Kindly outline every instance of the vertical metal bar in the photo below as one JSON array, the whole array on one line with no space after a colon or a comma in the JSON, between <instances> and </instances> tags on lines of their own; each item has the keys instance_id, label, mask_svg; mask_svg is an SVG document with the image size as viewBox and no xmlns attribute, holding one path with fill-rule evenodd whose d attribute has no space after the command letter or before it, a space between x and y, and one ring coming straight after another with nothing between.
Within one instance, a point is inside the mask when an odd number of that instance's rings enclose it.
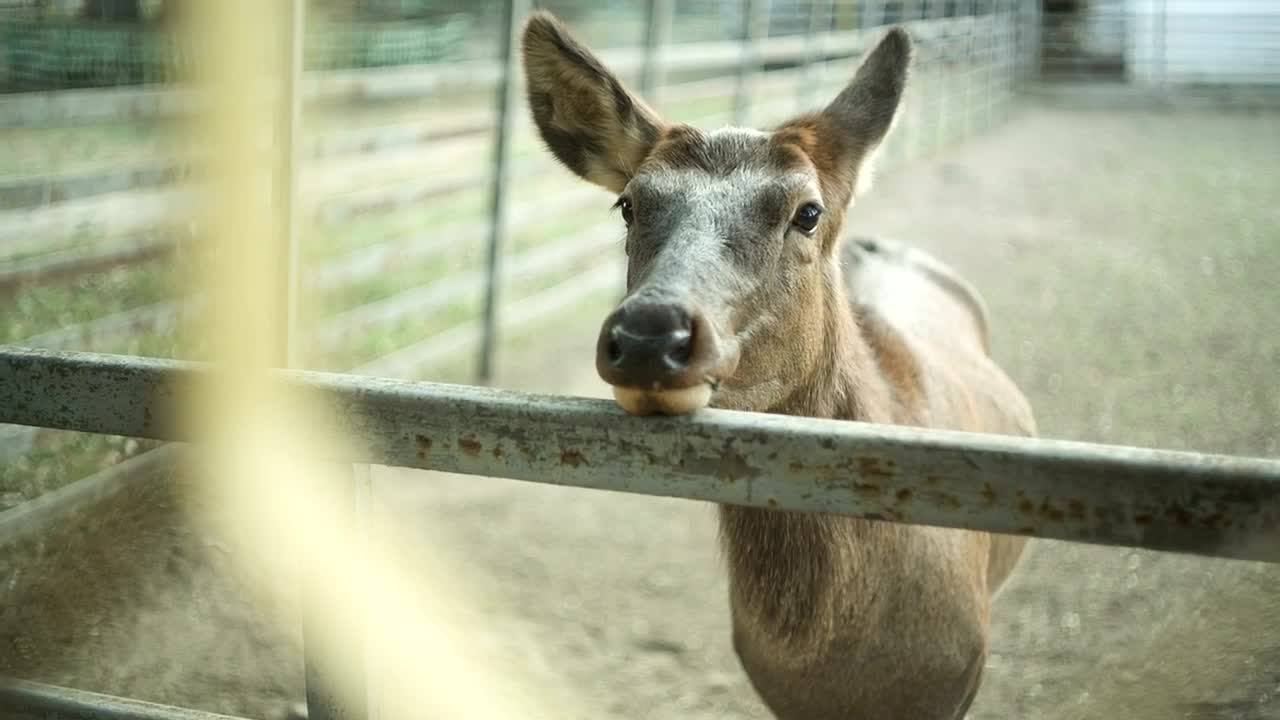
<instances>
[{"instance_id":1,"label":"vertical metal bar","mask_svg":"<svg viewBox=\"0 0 1280 720\"><path fill-rule=\"evenodd\" d=\"M480 383L487 383L493 378L498 329L498 309L503 247L507 231L511 156L516 114L519 101L517 90L520 86L518 75L520 71L518 33L530 9L530 0L506 0L501 51L504 62L504 69L498 85L496 134L494 156L494 173L490 206L490 228L483 322L483 333L477 375Z\"/></svg>"},{"instance_id":2,"label":"vertical metal bar","mask_svg":"<svg viewBox=\"0 0 1280 720\"><path fill-rule=\"evenodd\" d=\"M1001 0L993 0L987 4L987 15L985 20L988 29L987 40L983 45L985 69L984 89L985 99L985 111L982 126L983 131L990 129L995 124L996 107L997 61L1000 56L1001 38L998 32L1001 14L1000 10Z\"/></svg>"},{"instance_id":3,"label":"vertical metal bar","mask_svg":"<svg viewBox=\"0 0 1280 720\"><path fill-rule=\"evenodd\" d=\"M1030 39L1029 66L1032 70L1034 79L1038 80L1042 78L1044 70L1041 60L1043 49L1043 35L1045 16L1045 12L1041 3L1037 0L1033 2L1029 0L1027 5L1030 9L1028 13L1028 35Z\"/></svg>"},{"instance_id":4,"label":"vertical metal bar","mask_svg":"<svg viewBox=\"0 0 1280 720\"><path fill-rule=\"evenodd\" d=\"M300 255L298 225L298 183L299 155L297 146L301 136L302 88L306 0L291 0L282 6L282 47L284 54L281 101L277 115L277 150L276 187L277 239L281 246L283 276L280 287L279 312L281 317L279 362L286 367L296 367L303 362L302 333L298 332L300 301L298 285ZM368 697L351 705L344 704L333 691L330 678L325 678L325 666L336 658L355 656L365 647L364 637L337 637L331 627L324 626L318 621L309 597L318 583L312 582L304 586L303 653L305 692L309 720L365 720L368 716ZM358 504L361 491L368 492L368 466L356 465L354 469L353 495L350 506L357 521L364 519ZM347 679L355 686L366 688L367 669L363 663L361 677ZM325 571L323 567L308 567L306 578Z\"/></svg>"},{"instance_id":5,"label":"vertical metal bar","mask_svg":"<svg viewBox=\"0 0 1280 720\"><path fill-rule=\"evenodd\" d=\"M998 51L993 57L993 82L999 93L998 98L998 104L995 109L995 118L993 122L1000 123L1007 119L1008 106L1005 102L1008 96L1008 86L1010 55L1013 39L1012 27L1011 23L1013 10L1012 0L999 0L996 6L997 33L996 44Z\"/></svg>"},{"instance_id":6,"label":"vertical metal bar","mask_svg":"<svg viewBox=\"0 0 1280 720\"><path fill-rule=\"evenodd\" d=\"M737 73L733 113L733 122L737 125L745 125L749 120L752 102L752 86L755 74L759 67L759 40L767 36L770 0L743 0L744 24L740 48L740 61Z\"/></svg>"},{"instance_id":7,"label":"vertical metal bar","mask_svg":"<svg viewBox=\"0 0 1280 720\"><path fill-rule=\"evenodd\" d=\"M934 105L936 109L936 120L934 126L934 136L933 149L936 150L947 146L947 131L950 123L949 110L951 103L950 95L954 86L953 69L948 62L952 40L950 26L946 26L937 39L937 50L936 65L938 69L939 81L935 86L936 98Z\"/></svg>"},{"instance_id":8,"label":"vertical metal bar","mask_svg":"<svg viewBox=\"0 0 1280 720\"><path fill-rule=\"evenodd\" d=\"M666 69L665 56L666 48L670 42L674 10L673 0L649 0L646 24L645 47L640 88L645 100L656 109L661 110L661 96L665 82L665 73Z\"/></svg>"},{"instance_id":9,"label":"vertical metal bar","mask_svg":"<svg viewBox=\"0 0 1280 720\"><path fill-rule=\"evenodd\" d=\"M798 85L797 109L802 112L811 108L821 101L823 79L827 55L828 40L833 17L835 13L835 0L811 0L809 6L808 39L801 82Z\"/></svg>"},{"instance_id":10,"label":"vertical metal bar","mask_svg":"<svg viewBox=\"0 0 1280 720\"><path fill-rule=\"evenodd\" d=\"M1158 87L1162 90L1167 89L1168 77L1167 52L1167 15L1168 5L1167 0L1158 0L1155 28L1156 70L1153 74L1158 73Z\"/></svg>"}]
</instances>

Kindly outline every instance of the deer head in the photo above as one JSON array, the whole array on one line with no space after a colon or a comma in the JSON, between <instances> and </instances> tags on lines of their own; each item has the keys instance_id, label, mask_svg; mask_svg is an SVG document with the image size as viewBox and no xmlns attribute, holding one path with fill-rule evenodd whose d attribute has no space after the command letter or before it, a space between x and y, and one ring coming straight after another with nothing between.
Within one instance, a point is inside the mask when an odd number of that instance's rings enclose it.
<instances>
[{"instance_id":1,"label":"deer head","mask_svg":"<svg viewBox=\"0 0 1280 720\"><path fill-rule=\"evenodd\" d=\"M728 127L710 132L663 120L550 14L540 10L527 22L522 39L528 99L540 136L554 155L572 172L619 195L615 206L626 226L627 294L603 324L597 345L597 369L623 407L633 413L689 413L708 405L765 412L786 400L830 357L831 330L834 317L849 313L841 279L839 243L845 210L867 184L873 154L890 130L903 92L912 54L907 32L892 28L867 55L849 84L822 110L794 118L769 131Z\"/></svg>"}]
</instances>

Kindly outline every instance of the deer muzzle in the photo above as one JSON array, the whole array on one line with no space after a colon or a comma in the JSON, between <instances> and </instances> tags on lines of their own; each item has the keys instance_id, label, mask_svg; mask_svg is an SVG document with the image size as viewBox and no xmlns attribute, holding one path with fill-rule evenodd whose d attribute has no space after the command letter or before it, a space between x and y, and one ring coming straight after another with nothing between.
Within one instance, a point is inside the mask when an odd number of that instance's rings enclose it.
<instances>
[{"instance_id":1,"label":"deer muzzle","mask_svg":"<svg viewBox=\"0 0 1280 720\"><path fill-rule=\"evenodd\" d=\"M596 364L599 375L614 388L615 398L624 409L633 414L687 414L707 406L718 383L730 374L736 365L736 353L726 352L713 326L702 312L677 304L661 303L624 303L606 318L598 339Z\"/></svg>"}]
</instances>

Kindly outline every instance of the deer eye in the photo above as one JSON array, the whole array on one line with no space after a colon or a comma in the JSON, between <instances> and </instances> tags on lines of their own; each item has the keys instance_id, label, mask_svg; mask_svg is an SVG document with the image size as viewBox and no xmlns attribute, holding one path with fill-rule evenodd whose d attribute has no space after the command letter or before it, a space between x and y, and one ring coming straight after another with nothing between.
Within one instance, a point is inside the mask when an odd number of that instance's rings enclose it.
<instances>
[{"instance_id":1,"label":"deer eye","mask_svg":"<svg viewBox=\"0 0 1280 720\"><path fill-rule=\"evenodd\" d=\"M625 224L629 227L634 222L634 213L632 201L628 198L624 197L620 197L615 204L614 207L619 209Z\"/></svg>"},{"instance_id":2,"label":"deer eye","mask_svg":"<svg viewBox=\"0 0 1280 720\"><path fill-rule=\"evenodd\" d=\"M795 215L792 220L792 225L802 232L806 234L812 233L816 227L819 218L823 212L823 208L817 204L811 202L803 205L797 210Z\"/></svg>"}]
</instances>

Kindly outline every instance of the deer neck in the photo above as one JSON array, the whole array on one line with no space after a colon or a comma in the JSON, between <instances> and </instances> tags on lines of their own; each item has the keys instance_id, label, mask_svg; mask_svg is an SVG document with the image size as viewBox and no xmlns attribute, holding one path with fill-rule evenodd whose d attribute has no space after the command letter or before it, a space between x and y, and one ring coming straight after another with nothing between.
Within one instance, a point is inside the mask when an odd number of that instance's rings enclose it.
<instances>
[{"instance_id":1,"label":"deer neck","mask_svg":"<svg viewBox=\"0 0 1280 720\"><path fill-rule=\"evenodd\" d=\"M853 579L846 576L863 564L860 556L871 543L865 541L880 528L873 524L842 517L725 505L720 508L721 536L729 566L731 589L737 611L746 613L776 637L793 639L810 636L833 615L834 588ZM838 267L831 268L823 306L821 356L800 386L769 413L875 422L889 422L889 391L846 295Z\"/></svg>"}]
</instances>

